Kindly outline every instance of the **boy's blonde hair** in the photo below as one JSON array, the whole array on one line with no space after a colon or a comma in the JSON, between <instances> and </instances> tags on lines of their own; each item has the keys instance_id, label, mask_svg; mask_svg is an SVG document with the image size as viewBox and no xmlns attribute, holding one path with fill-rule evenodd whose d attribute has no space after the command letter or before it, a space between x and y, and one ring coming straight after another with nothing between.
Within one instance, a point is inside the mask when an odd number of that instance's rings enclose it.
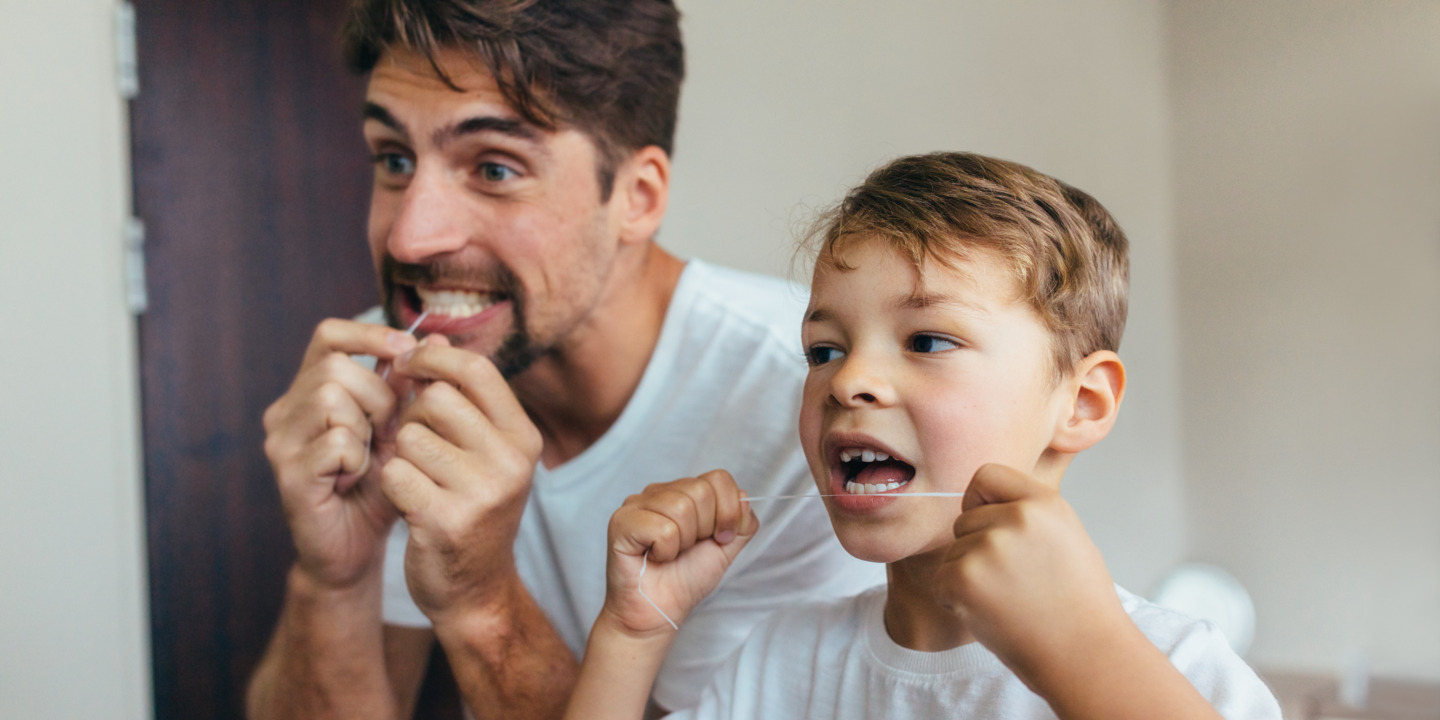
<instances>
[{"instance_id":1,"label":"boy's blonde hair","mask_svg":"<svg viewBox=\"0 0 1440 720\"><path fill-rule=\"evenodd\" d=\"M1084 192L1023 165L969 153L934 153L900 158L875 171L817 222L807 244L818 251L818 262L842 270L850 270L841 256L845 247L855 240L880 237L908 258L922 273L927 259L956 270L977 251L993 252L1008 264L1020 290L1020 299L1030 305L1052 333L1054 366L1059 374L1073 369L1080 359L1098 350L1118 350L1126 319L1128 294L1128 242L1122 230L1102 205Z\"/></svg>"}]
</instances>

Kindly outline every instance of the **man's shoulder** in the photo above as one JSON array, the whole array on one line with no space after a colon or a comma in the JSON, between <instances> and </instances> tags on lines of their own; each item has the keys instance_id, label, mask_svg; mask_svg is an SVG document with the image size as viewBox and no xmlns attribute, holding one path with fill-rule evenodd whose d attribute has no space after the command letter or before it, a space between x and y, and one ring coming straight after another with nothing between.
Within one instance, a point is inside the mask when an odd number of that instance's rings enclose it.
<instances>
[{"instance_id":1,"label":"man's shoulder","mask_svg":"<svg viewBox=\"0 0 1440 720\"><path fill-rule=\"evenodd\" d=\"M799 351L800 324L808 301L808 291L799 285L780 278L715 265L691 259L687 265L685 287L693 302L691 312L723 319L728 327L768 335L789 350Z\"/></svg>"}]
</instances>

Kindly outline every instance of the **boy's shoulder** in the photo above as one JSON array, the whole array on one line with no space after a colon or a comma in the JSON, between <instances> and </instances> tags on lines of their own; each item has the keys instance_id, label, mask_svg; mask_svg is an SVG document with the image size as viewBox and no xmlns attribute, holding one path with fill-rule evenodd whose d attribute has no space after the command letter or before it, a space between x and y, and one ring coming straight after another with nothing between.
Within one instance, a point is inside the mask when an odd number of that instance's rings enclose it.
<instances>
[{"instance_id":1,"label":"boy's shoulder","mask_svg":"<svg viewBox=\"0 0 1440 720\"><path fill-rule=\"evenodd\" d=\"M1116 589L1125 610L1135 624L1172 662L1207 700L1226 718L1281 718L1280 709L1274 695L1254 671L1230 646L1223 633L1213 624L1158 605L1132 593L1117 585Z\"/></svg>"}]
</instances>

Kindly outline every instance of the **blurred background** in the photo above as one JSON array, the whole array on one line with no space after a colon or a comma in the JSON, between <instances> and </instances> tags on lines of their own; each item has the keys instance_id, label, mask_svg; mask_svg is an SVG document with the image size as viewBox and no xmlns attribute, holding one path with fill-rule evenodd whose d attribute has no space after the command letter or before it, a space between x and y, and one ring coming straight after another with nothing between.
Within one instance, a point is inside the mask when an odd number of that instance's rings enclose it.
<instances>
[{"instance_id":1,"label":"blurred background","mask_svg":"<svg viewBox=\"0 0 1440 720\"><path fill-rule=\"evenodd\" d=\"M1132 312L1123 349L1132 383L1115 433L1077 460L1064 485L1120 583L1144 595L1181 562L1210 562L1237 577L1255 602L1255 634L1246 659L1272 675L1357 673L1412 683L1440 683L1440 3L1429 0L1194 0L795 2L679 0L688 53L671 204L659 241L680 255L787 277L798 229L872 169L898 154L965 149L1023 162L1087 190L1113 211L1132 239ZM239 718L243 684L273 626L291 551L261 448L260 411L286 387L313 325L326 315L354 315L375 302L363 231L370 176L357 121L363 82L342 70L335 38L344 0L135 0L138 95L127 101L117 80L117 5L111 0L0 0L0 132L9 164L0 175L0 299L4 312L0 386L0 718ZM145 310L138 316L126 236L132 214L144 223Z\"/></svg>"}]
</instances>

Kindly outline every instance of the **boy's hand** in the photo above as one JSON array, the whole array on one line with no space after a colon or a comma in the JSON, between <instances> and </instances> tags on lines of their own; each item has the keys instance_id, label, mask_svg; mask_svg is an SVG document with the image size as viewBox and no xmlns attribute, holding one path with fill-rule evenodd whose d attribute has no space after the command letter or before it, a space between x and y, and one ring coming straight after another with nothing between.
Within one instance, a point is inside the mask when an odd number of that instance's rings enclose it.
<instances>
[{"instance_id":1,"label":"boy's hand","mask_svg":"<svg viewBox=\"0 0 1440 720\"><path fill-rule=\"evenodd\" d=\"M966 491L961 514L954 524L955 539L936 575L934 586L938 601L959 615L970 632L1034 690L1045 683L1045 671L1070 666L1100 639L1130 636L1134 627L1123 609L1102 558L1072 508L1055 489L1015 469L993 464L980 467Z\"/></svg>"},{"instance_id":2,"label":"boy's hand","mask_svg":"<svg viewBox=\"0 0 1440 720\"><path fill-rule=\"evenodd\" d=\"M607 571L607 598L600 617L622 632L639 637L672 631L669 624L638 592L643 561L646 567L643 580L645 594L677 624L716 587L726 569L758 529L758 520L728 471L714 469L697 477L648 486L641 494L630 496L610 520Z\"/></svg>"}]
</instances>

